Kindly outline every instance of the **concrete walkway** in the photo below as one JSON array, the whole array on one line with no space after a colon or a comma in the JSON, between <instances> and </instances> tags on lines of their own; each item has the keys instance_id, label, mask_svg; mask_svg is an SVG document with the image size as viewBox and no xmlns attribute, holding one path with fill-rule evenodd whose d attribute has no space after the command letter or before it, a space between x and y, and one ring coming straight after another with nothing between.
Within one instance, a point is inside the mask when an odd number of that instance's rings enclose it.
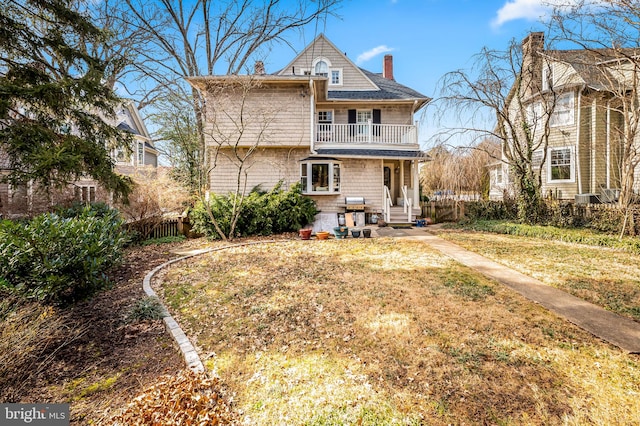
<instances>
[{"instance_id":1,"label":"concrete walkway","mask_svg":"<svg viewBox=\"0 0 640 426\"><path fill-rule=\"evenodd\" d=\"M503 284L519 293L528 299L539 304L603 340L608 342L630 353L640 353L640 323L616 314L539 281L445 240L431 233L425 228L418 228L397 230L384 228L378 228L378 236L389 236L405 238L424 242L437 250L459 262Z\"/></svg>"}]
</instances>

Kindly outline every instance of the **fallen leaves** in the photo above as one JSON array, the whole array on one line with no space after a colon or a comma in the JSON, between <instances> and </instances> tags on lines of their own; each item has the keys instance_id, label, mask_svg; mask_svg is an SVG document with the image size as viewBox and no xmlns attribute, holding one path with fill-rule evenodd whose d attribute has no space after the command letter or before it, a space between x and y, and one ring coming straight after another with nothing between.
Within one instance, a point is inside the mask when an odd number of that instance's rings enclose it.
<instances>
[{"instance_id":1,"label":"fallen leaves","mask_svg":"<svg viewBox=\"0 0 640 426\"><path fill-rule=\"evenodd\" d=\"M221 384L217 378L211 378L205 373L196 373L189 370L185 370L177 375L161 377L157 383L147 389L132 401L124 411L110 420L110 424L131 426L138 425L205 425L209 426L233 424L237 423L228 398L224 396Z\"/></svg>"}]
</instances>

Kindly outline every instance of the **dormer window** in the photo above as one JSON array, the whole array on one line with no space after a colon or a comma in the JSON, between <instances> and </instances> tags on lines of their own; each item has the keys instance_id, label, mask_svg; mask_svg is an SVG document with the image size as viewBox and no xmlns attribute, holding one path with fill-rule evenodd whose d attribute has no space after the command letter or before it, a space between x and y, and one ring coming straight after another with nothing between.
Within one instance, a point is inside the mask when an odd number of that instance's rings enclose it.
<instances>
[{"instance_id":1,"label":"dormer window","mask_svg":"<svg viewBox=\"0 0 640 426\"><path fill-rule=\"evenodd\" d=\"M329 65L323 60L319 60L315 65L314 70L314 74L318 76L328 76L329 70Z\"/></svg>"}]
</instances>

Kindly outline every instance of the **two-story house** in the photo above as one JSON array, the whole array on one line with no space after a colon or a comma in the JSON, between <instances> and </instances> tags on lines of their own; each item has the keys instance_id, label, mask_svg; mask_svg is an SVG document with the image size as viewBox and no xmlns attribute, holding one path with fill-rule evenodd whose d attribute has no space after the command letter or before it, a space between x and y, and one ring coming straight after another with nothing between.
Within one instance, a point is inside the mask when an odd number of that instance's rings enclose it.
<instances>
[{"instance_id":1,"label":"two-story house","mask_svg":"<svg viewBox=\"0 0 640 426\"><path fill-rule=\"evenodd\" d=\"M392 55L385 56L382 73L374 73L358 67L324 35L320 35L281 70L274 74L266 74L260 62L253 75L206 76L188 79L206 98L206 142L211 169L210 188L214 193L245 191L257 186L267 190L282 180L286 186L301 181L303 193L316 201L321 212L316 219L315 229L325 228L336 223L338 214L350 209L382 214L388 220L411 221L419 214L419 187L418 164L426 158L418 143L418 127L413 115L429 102L429 98L394 81Z\"/></svg>"},{"instance_id":2,"label":"two-story house","mask_svg":"<svg viewBox=\"0 0 640 426\"><path fill-rule=\"evenodd\" d=\"M580 203L603 202L613 202L617 200L625 173L624 157L630 158L639 154L638 135L631 127L640 117L633 117L638 112L629 110L630 101L640 93L632 88L640 83L632 58L639 56L636 49L599 49L553 50L545 49L543 32L535 32L527 36L522 42L523 62L533 71L523 77L535 80L528 87L538 88L532 93L523 92L519 100L527 105L527 119L531 129L536 127L534 121L538 120L538 130L543 128L542 120L548 120L549 132L548 143L533 152L532 159L533 166L540 169L543 196L563 200L574 200ZM512 191L507 159L491 165L491 198L500 199L504 194ZM637 193L640 168L632 166L630 173L636 177L634 189ZM541 102L553 103L551 108Z\"/></svg>"},{"instance_id":3,"label":"two-story house","mask_svg":"<svg viewBox=\"0 0 640 426\"><path fill-rule=\"evenodd\" d=\"M90 179L81 179L65 188L47 191L30 182L23 185L15 186L5 183L0 183L0 216L8 218L29 216L50 210L55 206L70 204L75 201L86 202L111 202L111 194L99 185L97 181ZM132 102L125 102L119 108L114 119L109 121L111 125L133 135L132 145L128 151L121 149L115 150L111 153L115 168L120 174L131 175L141 172L148 172L156 169L158 161L158 152L153 143L149 133L137 109ZM0 175L10 171L10 164L0 151Z\"/></svg>"}]
</instances>

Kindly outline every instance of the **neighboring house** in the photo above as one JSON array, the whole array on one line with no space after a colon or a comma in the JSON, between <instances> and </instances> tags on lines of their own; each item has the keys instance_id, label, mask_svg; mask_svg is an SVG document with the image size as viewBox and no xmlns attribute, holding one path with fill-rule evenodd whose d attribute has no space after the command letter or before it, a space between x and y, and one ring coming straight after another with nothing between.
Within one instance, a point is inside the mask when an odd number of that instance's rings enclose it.
<instances>
[{"instance_id":1,"label":"neighboring house","mask_svg":"<svg viewBox=\"0 0 640 426\"><path fill-rule=\"evenodd\" d=\"M25 185L15 186L0 182L0 215L6 218L14 218L28 216L50 210L52 206L61 205L69 205L75 201L86 202L111 202L111 194L99 185L94 179L80 179L65 189L46 191L29 182ZM126 154L124 150L115 150L112 154L116 170L122 174L129 175L139 172L147 172L156 168L158 153L151 140L149 133L136 108L131 102L125 102L117 112L115 119L111 124L134 135L131 148L131 154ZM0 157L0 174L9 172L10 165L6 158Z\"/></svg>"},{"instance_id":2,"label":"neighboring house","mask_svg":"<svg viewBox=\"0 0 640 426\"><path fill-rule=\"evenodd\" d=\"M198 77L187 80L206 97L207 112L205 129L208 157L211 162L210 189L215 193L224 194L238 190L246 192L257 186L267 190L282 180L286 186L301 181L303 193L316 201L321 212L316 219L315 230L337 224L338 213L355 210L384 214L387 219L407 222L420 213L418 164L427 158L418 144L418 127L413 115L429 102L429 98L395 81L393 75L393 59L391 55L384 56L383 73L374 73L360 68L324 36L320 35L277 74L265 74L262 63L256 63L256 74L240 76L234 75ZM365 214L360 214L358 225L363 225Z\"/></svg>"},{"instance_id":3,"label":"neighboring house","mask_svg":"<svg viewBox=\"0 0 640 426\"><path fill-rule=\"evenodd\" d=\"M544 33L536 32L529 35L522 42L523 64L532 64L533 71L529 77L535 80L531 87L539 88L538 93L525 93L521 99L527 106L528 122L545 116L540 94L553 92L555 101L555 109L548 111L549 141L546 152L542 149L533 152L533 166L541 166L542 195L546 197L564 200L574 200L580 203L617 201L621 186L622 155L623 147L621 134L625 129L624 118L618 107L621 88L630 87L629 76L638 76L627 68L631 64L620 56L637 57L636 50L613 51L609 49L579 50L544 50ZM513 193L506 159L489 166L491 173L491 199L501 199L505 193ZM636 170L636 192L640 170Z\"/></svg>"}]
</instances>

